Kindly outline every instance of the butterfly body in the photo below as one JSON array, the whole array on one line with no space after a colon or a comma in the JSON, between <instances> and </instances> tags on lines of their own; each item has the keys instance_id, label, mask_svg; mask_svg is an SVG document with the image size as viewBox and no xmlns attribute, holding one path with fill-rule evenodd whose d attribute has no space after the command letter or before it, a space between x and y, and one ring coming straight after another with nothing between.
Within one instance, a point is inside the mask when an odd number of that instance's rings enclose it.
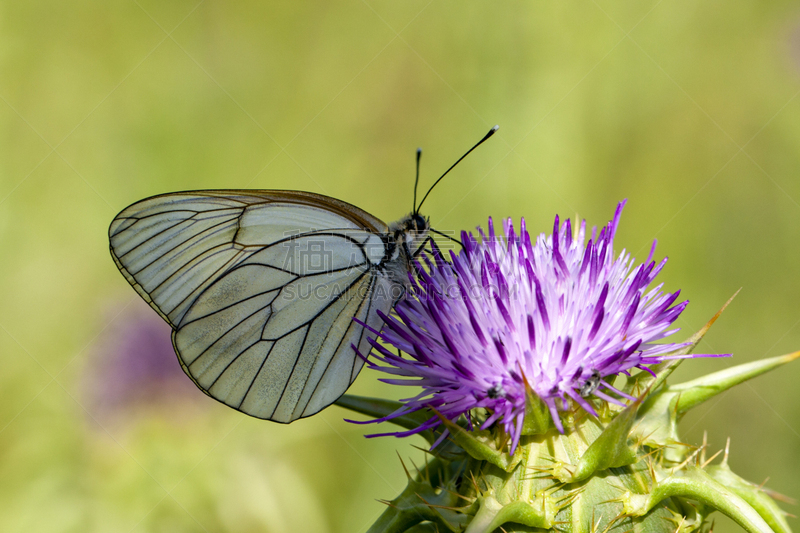
<instances>
[{"instance_id":1,"label":"butterfly body","mask_svg":"<svg viewBox=\"0 0 800 533\"><path fill-rule=\"evenodd\" d=\"M383 324L378 312L388 313L405 292L414 259L428 239L429 221L415 213L389 225L356 207L336 199L307 192L219 190L174 193L145 199L126 208L113 221L109 230L112 258L131 285L173 328L173 344L184 372L208 395L251 416L285 423L314 414L335 401L353 381L364 363L353 348L369 353L366 325L379 331Z\"/></svg>"},{"instance_id":2,"label":"butterfly body","mask_svg":"<svg viewBox=\"0 0 800 533\"><path fill-rule=\"evenodd\" d=\"M381 266L396 284L406 287L409 283L407 274L412 270L413 259L417 256L428 239L430 228L428 219L413 213L389 225L387 233L387 243L386 250L387 254L383 261Z\"/></svg>"}]
</instances>

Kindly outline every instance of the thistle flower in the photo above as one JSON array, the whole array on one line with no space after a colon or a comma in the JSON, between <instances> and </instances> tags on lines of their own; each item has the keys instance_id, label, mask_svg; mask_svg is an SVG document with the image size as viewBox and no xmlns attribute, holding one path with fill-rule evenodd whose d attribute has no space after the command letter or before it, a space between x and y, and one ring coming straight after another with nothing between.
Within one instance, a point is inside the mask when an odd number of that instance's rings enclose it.
<instances>
[{"instance_id":1,"label":"thistle flower","mask_svg":"<svg viewBox=\"0 0 800 533\"><path fill-rule=\"evenodd\" d=\"M678 432L678 423L688 411L740 383L800 358L800 352L744 364L678 384L667 383L673 371L696 347L722 310L686 342L658 343L676 331L672 325L687 303L677 303L678 293L663 292L661 285L650 287L665 262L653 263L654 246L644 264L639 265L624 251L617 256L612 246L624 202L610 223L587 238L584 223L574 233L569 221L555 223L554 233L531 242L523 222L518 236L510 222L504 225L504 236L496 238L491 224L479 241L463 233L464 250L446 260L436 248L425 266L418 265L412 293L396 306L379 338L411 356L403 358L375 340L372 367L393 375L387 382L423 387L421 394L401 402L345 395L336 404L407 430L389 435L421 434L434 447L426 464L408 477L407 487L392 500L368 533L414 533L434 531L477 533L538 531L582 533L676 533L707 532L713 529L712 512L721 511L750 533L791 533L785 514L772 499L775 493L737 476L728 466L728 446L720 463L712 464L719 453L707 458L708 445L686 445Z\"/></svg>"},{"instance_id":2,"label":"thistle flower","mask_svg":"<svg viewBox=\"0 0 800 533\"><path fill-rule=\"evenodd\" d=\"M565 433L559 412L570 409L571 401L597 417L591 398L624 406L622 399L636 399L611 385L617 375L677 358L712 356L676 354L690 343L657 343L679 330L671 327L689 301L676 303L680 292L662 292L662 284L649 288L667 261L654 262L655 241L645 262L637 266L628 252L614 253L614 239L625 202L619 204L612 220L602 229L593 228L587 243L585 221L574 232L569 218L562 224L556 216L552 235L540 235L534 245L522 220L518 236L510 219L504 222L504 235L497 238L490 218L487 235L479 229L481 241L462 231L463 250L446 261L435 247L433 261L426 258L427 270L419 266L413 294L396 305L396 316L383 316L386 326L378 338L410 355L411 359L401 357L373 340L376 357L367 363L374 369L408 379L381 379L391 384L421 386L422 393L405 401L403 408L379 420L388 420L431 407L452 422L480 407L490 413L480 424L480 430L499 422L510 437L512 455L521 437L531 391L546 405L556 429ZM418 427L389 435L404 436L433 428L442 422L434 415Z\"/></svg>"},{"instance_id":3,"label":"thistle flower","mask_svg":"<svg viewBox=\"0 0 800 533\"><path fill-rule=\"evenodd\" d=\"M85 389L94 412L105 419L129 420L129 411L143 405L163 405L172 400L179 399L190 402L195 395L196 389L186 377L175 356L170 337L171 328L162 320L143 302L138 300L120 310L116 307L109 309L110 324L103 333L94 349L86 375Z\"/></svg>"}]
</instances>

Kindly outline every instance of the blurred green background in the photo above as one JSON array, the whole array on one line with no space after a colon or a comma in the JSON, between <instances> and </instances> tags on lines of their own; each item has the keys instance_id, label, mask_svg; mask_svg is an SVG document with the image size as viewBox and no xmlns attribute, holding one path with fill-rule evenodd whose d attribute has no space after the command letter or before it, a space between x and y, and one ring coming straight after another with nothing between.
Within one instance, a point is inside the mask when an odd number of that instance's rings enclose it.
<instances>
[{"instance_id":1,"label":"blurred green background","mask_svg":"<svg viewBox=\"0 0 800 533\"><path fill-rule=\"evenodd\" d=\"M643 260L654 237L659 240L658 255L671 257L660 279L692 301L680 320L683 335L696 330L741 286L743 291L702 343L704 352L733 352L735 358L689 361L678 370L681 380L739 363L800 349L800 6L796 2L623 0L466 2L453 0L356 0L272 2L117 0L0 2L0 439L0 531L7 532L361 532L405 483L397 454L422 462L421 440L363 439L365 428L346 423L338 406L288 426L252 420L205 397L183 378L169 349L156 363L170 370L128 369L126 355L150 343L168 342L168 333L118 273L108 253L107 226L118 211L137 200L162 192L207 188L281 188L313 191L346 200L390 222L410 211L416 146L423 146L422 184L427 186L495 123L502 129L447 178L426 203L425 211L438 229L470 229L492 216L525 216L534 234L551 229L555 213L604 224L621 198L629 198L617 241ZM682 426L687 442L698 444L707 429L713 453L732 437L731 465L743 477L800 498L800 363L732 390L687 416ZM396 397L401 393L379 383L374 372L364 371L352 389L356 393ZM738 531L738 527L718 517L717 531Z\"/></svg>"}]
</instances>

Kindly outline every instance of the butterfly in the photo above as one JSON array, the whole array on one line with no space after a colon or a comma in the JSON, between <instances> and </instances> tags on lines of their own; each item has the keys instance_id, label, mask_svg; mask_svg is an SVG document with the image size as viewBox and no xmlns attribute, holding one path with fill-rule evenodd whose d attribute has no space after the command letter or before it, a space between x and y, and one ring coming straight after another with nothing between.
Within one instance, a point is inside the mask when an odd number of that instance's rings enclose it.
<instances>
[{"instance_id":1,"label":"butterfly","mask_svg":"<svg viewBox=\"0 0 800 533\"><path fill-rule=\"evenodd\" d=\"M311 192L272 190L210 190L169 193L144 199L127 207L116 216L109 228L110 251L117 267L142 298L172 327L172 343L183 370L204 393L229 406L254 417L285 423L317 413L337 400L356 378L371 347L367 338L369 331L380 331L384 323L379 314L388 314L409 287L415 259L422 252L433 230L419 210L430 192L453 167L497 130L496 126L442 175L416 205L420 149L417 153L417 175L412 213L390 225L346 202Z\"/></svg>"}]
</instances>

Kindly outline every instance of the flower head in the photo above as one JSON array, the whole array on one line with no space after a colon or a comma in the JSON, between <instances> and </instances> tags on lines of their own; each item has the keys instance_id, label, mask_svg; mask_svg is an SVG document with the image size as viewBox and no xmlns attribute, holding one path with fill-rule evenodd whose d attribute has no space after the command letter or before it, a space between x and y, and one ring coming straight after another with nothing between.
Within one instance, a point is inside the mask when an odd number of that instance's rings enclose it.
<instances>
[{"instance_id":1,"label":"flower head","mask_svg":"<svg viewBox=\"0 0 800 533\"><path fill-rule=\"evenodd\" d=\"M429 407L453 421L479 407L489 412L481 428L500 422L516 448L522 429L529 389L545 403L559 432L564 430L558 411L568 409L571 400L596 417L590 397L619 404L626 395L612 386L614 376L676 357L698 357L669 355L689 343L656 343L679 330L669 328L689 302L675 304L680 292L662 292L662 284L649 288L667 261L654 262L655 242L646 261L638 266L627 251L615 256L613 243L623 206L620 202L612 220L602 229L593 228L587 243L585 221L574 232L569 218L562 224L556 216L553 235L540 235L533 244L522 219L518 236L510 219L504 222L504 236L496 236L491 218L486 235L480 228L480 241L463 231L463 249L446 260L435 247L432 261L426 257L427 269L418 264L413 293L397 304L393 316L386 316L380 339L410 355L402 358L373 340L375 359L368 365L386 373L411 379L382 379L389 383L423 387L421 393L404 401L404 407L381 421ZM434 416L421 426L410 431L389 434L400 436L416 433L440 424Z\"/></svg>"},{"instance_id":2,"label":"flower head","mask_svg":"<svg viewBox=\"0 0 800 533\"><path fill-rule=\"evenodd\" d=\"M86 391L94 413L105 419L127 420L130 410L142 405L175 405L175 397L190 401L196 397L195 388L182 371L170 339L171 327L159 317L144 302L138 300L119 310L116 306L110 309L111 323L100 337L95 349L86 374Z\"/></svg>"}]
</instances>

